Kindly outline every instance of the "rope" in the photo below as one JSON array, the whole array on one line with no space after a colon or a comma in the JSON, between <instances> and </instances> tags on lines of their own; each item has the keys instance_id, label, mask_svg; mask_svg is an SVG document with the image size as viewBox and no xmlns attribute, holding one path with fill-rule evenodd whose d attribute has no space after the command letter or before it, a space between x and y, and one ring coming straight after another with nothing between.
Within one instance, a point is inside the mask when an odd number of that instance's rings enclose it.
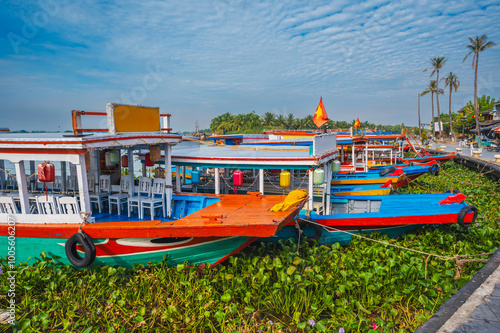
<instances>
[{"instance_id":1,"label":"rope","mask_svg":"<svg viewBox=\"0 0 500 333\"><path fill-rule=\"evenodd\" d=\"M494 252L485 253L479 254L455 255L451 257L426 252L409 248L399 245L393 244L378 240L373 239L357 234L352 233L347 231L338 229L330 226L325 226L313 220L307 219L301 219L310 223L318 225L328 231L333 231L342 232L362 239L405 250L425 255L427 255L429 259L431 256L440 259L444 261L449 261L454 260L457 268L457 272L455 277L455 281L460 278L460 273L463 267L466 262L487 262L489 259L464 259L464 258L484 256L492 255ZM427 280L427 258L425 266L425 280Z\"/></svg>"},{"instance_id":2,"label":"rope","mask_svg":"<svg viewBox=\"0 0 500 333\"><path fill-rule=\"evenodd\" d=\"M78 232L79 233L83 233L82 228L82 226L85 224L89 224L88 219L92 214L92 212L83 212L83 211L79 213L80 217L82 220L82 222L79 227Z\"/></svg>"}]
</instances>

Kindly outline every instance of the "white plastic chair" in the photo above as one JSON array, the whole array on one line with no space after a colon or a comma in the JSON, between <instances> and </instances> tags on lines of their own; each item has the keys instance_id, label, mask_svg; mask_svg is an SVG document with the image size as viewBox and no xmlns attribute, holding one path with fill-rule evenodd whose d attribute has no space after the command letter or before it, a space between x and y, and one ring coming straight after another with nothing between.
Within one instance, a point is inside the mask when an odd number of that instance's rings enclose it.
<instances>
[{"instance_id":1,"label":"white plastic chair","mask_svg":"<svg viewBox=\"0 0 500 333\"><path fill-rule=\"evenodd\" d=\"M6 189L9 190L13 190L17 188L17 180L14 178L8 177L8 179L6 181Z\"/></svg>"},{"instance_id":2,"label":"white plastic chair","mask_svg":"<svg viewBox=\"0 0 500 333\"><path fill-rule=\"evenodd\" d=\"M151 194L151 180L147 177L141 177L139 180L139 188L138 195L130 197L127 199L128 209L128 217L130 217L132 207L136 207L138 211L139 218L142 219L142 214L140 208L140 204L141 200L149 198Z\"/></svg>"},{"instance_id":3,"label":"white plastic chair","mask_svg":"<svg viewBox=\"0 0 500 333\"><path fill-rule=\"evenodd\" d=\"M54 182L52 184L52 193L57 192L61 193L62 191L62 176L55 176Z\"/></svg>"},{"instance_id":4,"label":"white plastic chair","mask_svg":"<svg viewBox=\"0 0 500 333\"><path fill-rule=\"evenodd\" d=\"M165 205L165 183L164 179L158 178L154 179L151 192L151 197L144 199L140 200L140 212L141 216L145 216L144 215L143 209L150 209L151 213L151 220L153 220L154 213L156 208L162 208L164 218L166 216Z\"/></svg>"},{"instance_id":5,"label":"white plastic chair","mask_svg":"<svg viewBox=\"0 0 500 333\"><path fill-rule=\"evenodd\" d=\"M67 187L66 189L68 193L76 194L78 192L78 188L77 177L75 176L68 176L67 179Z\"/></svg>"},{"instance_id":6,"label":"white plastic chair","mask_svg":"<svg viewBox=\"0 0 500 333\"><path fill-rule=\"evenodd\" d=\"M91 176L89 176L89 192L90 204L95 203L97 204L99 213L103 212L102 211L102 206L104 202L108 202L108 199L110 192L111 187L110 182L110 175L102 175L99 177L98 192L96 193L90 194L91 185L94 183L94 178Z\"/></svg>"},{"instance_id":7,"label":"white plastic chair","mask_svg":"<svg viewBox=\"0 0 500 333\"><path fill-rule=\"evenodd\" d=\"M122 205L127 204L127 199L128 201L129 195L130 182L128 178L129 177L122 177L121 181L120 182L120 190L119 192L115 194L109 195L108 199L109 201L109 214L113 213L112 212L112 205L116 204L117 208L118 215L121 215L121 209Z\"/></svg>"},{"instance_id":8,"label":"white plastic chair","mask_svg":"<svg viewBox=\"0 0 500 333\"><path fill-rule=\"evenodd\" d=\"M80 210L79 211L79 206L76 198L74 197L61 197L57 199L58 203L58 207L60 214L79 214Z\"/></svg>"},{"instance_id":9,"label":"white plastic chair","mask_svg":"<svg viewBox=\"0 0 500 333\"><path fill-rule=\"evenodd\" d=\"M56 201L56 197L52 196L41 195L36 197L37 203L38 213L41 214L57 214L56 206L57 207Z\"/></svg>"},{"instance_id":10,"label":"white plastic chair","mask_svg":"<svg viewBox=\"0 0 500 333\"><path fill-rule=\"evenodd\" d=\"M7 214L18 214L19 212L12 196L0 196L0 213Z\"/></svg>"}]
</instances>

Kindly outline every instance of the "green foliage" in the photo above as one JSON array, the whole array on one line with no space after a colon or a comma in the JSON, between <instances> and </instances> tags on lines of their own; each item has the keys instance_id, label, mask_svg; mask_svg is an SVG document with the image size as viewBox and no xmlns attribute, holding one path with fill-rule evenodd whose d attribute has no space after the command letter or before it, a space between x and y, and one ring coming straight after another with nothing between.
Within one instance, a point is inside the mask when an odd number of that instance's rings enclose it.
<instances>
[{"instance_id":1,"label":"green foliage","mask_svg":"<svg viewBox=\"0 0 500 333\"><path fill-rule=\"evenodd\" d=\"M316 331L337 332L341 326L347 332L373 332L373 323L381 330L393 332L412 332L426 320L479 270L485 263L466 263L459 279L455 279L456 269L454 262L430 258L427 267L427 280L424 273L427 256L357 238L344 248L338 244L328 247L288 241L277 244L257 243L213 269L182 266L170 268L163 263L129 269L107 266L81 270L66 266L45 255L35 265L20 264L17 269L17 285L24 290L17 297L17 324L15 331L23 328L22 332L153 332L175 332L179 331L198 332L312 332ZM478 207L480 212L479 225L462 230L458 225L427 226L394 240L375 232L370 238L430 253L445 255L482 253L494 251L500 242L499 218L500 211L498 186L487 178L456 164L451 162L444 164L440 176L423 176L403 190L410 193L427 192L441 192L450 188L457 188L465 194L468 202ZM8 289L7 280L1 279L0 286L4 295ZM6 308L8 300L4 297L0 302L0 308ZM1 263L6 272L6 260ZM0 330L11 330L4 326Z\"/></svg>"},{"instance_id":2,"label":"green foliage","mask_svg":"<svg viewBox=\"0 0 500 333\"><path fill-rule=\"evenodd\" d=\"M492 110L494 107L495 102L495 98L491 98L490 96L484 95L482 96L477 98L479 113ZM473 101L469 101L464 108L467 118L471 118L474 113L474 106Z\"/></svg>"},{"instance_id":3,"label":"green foliage","mask_svg":"<svg viewBox=\"0 0 500 333\"><path fill-rule=\"evenodd\" d=\"M234 115L226 113L211 120L210 130L214 133L220 134L241 133L239 134L260 133L264 130L269 130L278 129L285 130L308 129L318 129L313 120L313 116L309 115L303 118L297 118L291 113L286 116L282 115L276 115L270 112L266 112L263 116L259 117L253 110L251 113ZM380 131L402 131L403 125L379 125L365 121L361 123L361 127L365 128L376 129ZM343 121L334 121L330 120L326 123L330 129L347 129L353 126L356 120L354 118L351 122ZM419 132L417 127L410 129L415 133Z\"/></svg>"}]
</instances>

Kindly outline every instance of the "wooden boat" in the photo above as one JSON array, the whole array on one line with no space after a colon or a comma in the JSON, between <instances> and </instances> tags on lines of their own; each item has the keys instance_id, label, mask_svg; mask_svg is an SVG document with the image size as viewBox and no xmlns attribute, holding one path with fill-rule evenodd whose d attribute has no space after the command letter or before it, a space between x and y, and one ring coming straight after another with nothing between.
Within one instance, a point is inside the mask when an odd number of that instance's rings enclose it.
<instances>
[{"instance_id":1,"label":"wooden boat","mask_svg":"<svg viewBox=\"0 0 500 333\"><path fill-rule=\"evenodd\" d=\"M101 168L100 155L105 156L106 166L112 151L125 153L117 163L134 160L134 154L140 155L149 149L152 157L158 145L164 149L163 163L170 171L172 146L180 141L181 135L169 132L169 114L165 131L160 130L160 109L113 104L108 104L106 113L73 111L74 136L60 133L34 134L0 134L0 160L15 164L17 190L5 188L5 172L0 173L1 194L0 199L0 245L0 256L16 263L36 259L43 251L64 263L71 263L80 268L92 264L129 266L165 260L169 266L187 262L192 265L205 264L216 265L247 246L258 237L270 236L295 217L303 203L299 203L286 212L269 212L270 208L284 200L285 196L252 194L242 195L223 195L179 194L173 192L171 172L164 173L166 179L154 178L152 186L149 177L141 177L138 187L134 186L134 165L130 162L128 175L119 179L120 185L112 185L111 180L116 173L120 175L120 167ZM35 161L60 162L61 176L48 176L45 180L61 177L63 184L58 193L32 193L34 177L26 177L26 170L29 165L29 174L34 174ZM108 116L107 134L81 135L84 131L97 131L80 128L82 114ZM69 165L71 176L78 180L75 195L69 191L66 174ZM39 165L38 175L51 175L52 163ZM15 239L15 258L10 257L7 244ZM107 209L103 212L102 207L106 200L109 206L116 201L117 210Z\"/></svg>"},{"instance_id":2,"label":"wooden boat","mask_svg":"<svg viewBox=\"0 0 500 333\"><path fill-rule=\"evenodd\" d=\"M364 184L360 185L337 185L331 188L331 194L334 195L344 195L342 196L349 195L386 195L391 193L392 187L388 184Z\"/></svg>"},{"instance_id":3,"label":"wooden boat","mask_svg":"<svg viewBox=\"0 0 500 333\"><path fill-rule=\"evenodd\" d=\"M340 174L334 174L332 178L331 184L335 186L340 185L354 185L377 184L384 184L390 181L394 184L402 183L406 178L406 174L404 172L392 173L387 174L382 176L377 173L370 173L364 172L366 173Z\"/></svg>"},{"instance_id":4,"label":"wooden boat","mask_svg":"<svg viewBox=\"0 0 500 333\"><path fill-rule=\"evenodd\" d=\"M419 226L427 224L442 224L457 223L463 227L468 227L475 222L478 212L474 206L469 205L464 201L465 197L460 193L444 193L442 194L424 194L377 196L333 196L330 201L331 214L320 214L314 212L301 211L299 216L302 220L299 224L306 237L317 240L320 244L329 245L338 242L344 245L348 244L352 238L350 234L368 233L376 231L386 234L390 237L396 237ZM275 236L264 239L268 242L291 237L298 239L295 225L291 223L279 231Z\"/></svg>"},{"instance_id":5,"label":"wooden boat","mask_svg":"<svg viewBox=\"0 0 500 333\"><path fill-rule=\"evenodd\" d=\"M455 159L457 156L455 152L453 152L449 154L438 155L422 156L403 158L399 158L400 163L412 163L410 162L423 163L433 161L433 160L438 161L443 161Z\"/></svg>"}]
</instances>

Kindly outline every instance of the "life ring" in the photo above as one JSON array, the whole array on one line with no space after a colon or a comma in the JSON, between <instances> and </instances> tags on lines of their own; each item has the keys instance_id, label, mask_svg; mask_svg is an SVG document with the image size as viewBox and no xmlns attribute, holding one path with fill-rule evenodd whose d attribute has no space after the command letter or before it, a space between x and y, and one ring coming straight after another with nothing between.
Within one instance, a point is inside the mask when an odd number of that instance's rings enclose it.
<instances>
[{"instance_id":1,"label":"life ring","mask_svg":"<svg viewBox=\"0 0 500 333\"><path fill-rule=\"evenodd\" d=\"M395 171L397 169L393 166L390 166L385 168L379 172L379 176L381 176L381 177L389 174Z\"/></svg>"},{"instance_id":2,"label":"life ring","mask_svg":"<svg viewBox=\"0 0 500 333\"><path fill-rule=\"evenodd\" d=\"M310 241L314 240L319 241L322 235L322 227L315 223L311 223L304 220L300 220L298 223L299 229L295 228L296 233L298 237L305 237L306 241L310 242ZM303 233L304 228L309 227L309 226L313 228L315 232L313 236L306 236L304 232ZM300 232L302 232L303 236L300 236ZM312 220L315 222L317 221Z\"/></svg>"},{"instance_id":3,"label":"life ring","mask_svg":"<svg viewBox=\"0 0 500 333\"><path fill-rule=\"evenodd\" d=\"M429 170L429 173L433 174L434 176L438 176L439 174L440 165L437 163L435 164L433 164Z\"/></svg>"},{"instance_id":4,"label":"life ring","mask_svg":"<svg viewBox=\"0 0 500 333\"><path fill-rule=\"evenodd\" d=\"M460 210L457 217L457 221L460 226L464 228L468 228L469 227L473 224L475 223L478 213L478 209L474 206L470 205L467 205ZM464 222L466 214L470 211L471 209L473 213L474 214L471 222L467 223Z\"/></svg>"},{"instance_id":5,"label":"life ring","mask_svg":"<svg viewBox=\"0 0 500 333\"><path fill-rule=\"evenodd\" d=\"M95 259L96 255L96 249L94 244L92 240L88 235L83 232L79 232L74 234L66 241L65 245L65 249L66 255L68 259L75 267L79 268L83 268L87 267L92 264ZM84 256L83 259L77 250L77 243L81 244L84 250Z\"/></svg>"}]
</instances>

